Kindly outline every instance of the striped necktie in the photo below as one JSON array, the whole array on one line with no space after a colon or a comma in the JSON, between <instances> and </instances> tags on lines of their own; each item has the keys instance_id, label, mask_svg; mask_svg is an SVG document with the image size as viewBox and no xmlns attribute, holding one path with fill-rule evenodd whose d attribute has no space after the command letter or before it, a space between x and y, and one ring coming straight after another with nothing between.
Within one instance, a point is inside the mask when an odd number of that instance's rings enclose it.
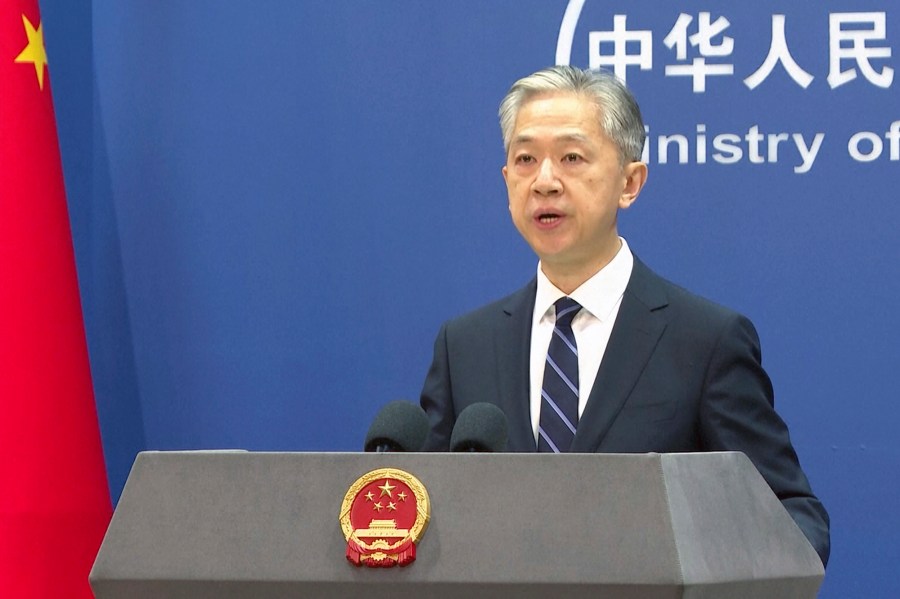
<instances>
[{"instance_id":1,"label":"striped necktie","mask_svg":"<svg viewBox=\"0 0 900 599\"><path fill-rule=\"evenodd\" d=\"M568 451L574 437L578 420L579 379L578 374L578 355L576 342L571 323L582 306L569 297L564 297L555 302L556 314L556 321L549 346L545 366L543 383L541 393L541 404L538 434L538 451L559 453Z\"/></svg>"}]
</instances>

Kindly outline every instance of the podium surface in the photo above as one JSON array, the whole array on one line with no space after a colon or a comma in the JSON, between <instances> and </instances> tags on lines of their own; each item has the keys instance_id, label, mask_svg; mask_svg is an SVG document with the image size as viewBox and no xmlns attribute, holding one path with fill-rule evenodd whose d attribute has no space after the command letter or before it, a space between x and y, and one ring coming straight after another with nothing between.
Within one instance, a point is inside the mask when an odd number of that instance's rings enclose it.
<instances>
[{"instance_id":1,"label":"podium surface","mask_svg":"<svg viewBox=\"0 0 900 599\"><path fill-rule=\"evenodd\" d=\"M511 597L722 598L814 598L825 574L818 556L748 459L740 453L666 454L527 454L144 452L136 460L90 575L96 599L190 598L391 597L413 593L429 597ZM381 568L355 567L345 559L346 544L338 519L345 492L361 475L386 466L407 471L422 482L430 495L431 520L417 549L417 560L407 567Z\"/></svg>"}]
</instances>

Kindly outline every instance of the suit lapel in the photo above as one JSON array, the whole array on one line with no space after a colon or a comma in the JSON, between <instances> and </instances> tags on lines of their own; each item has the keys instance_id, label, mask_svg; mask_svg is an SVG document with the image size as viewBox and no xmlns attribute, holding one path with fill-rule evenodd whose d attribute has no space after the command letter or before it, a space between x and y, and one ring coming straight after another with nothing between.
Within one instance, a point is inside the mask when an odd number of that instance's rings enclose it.
<instances>
[{"instance_id":1,"label":"suit lapel","mask_svg":"<svg viewBox=\"0 0 900 599\"><path fill-rule=\"evenodd\" d=\"M578 426L571 450L575 452L595 452L624 405L654 350L666 326L666 294L658 278L635 257L634 267L592 390Z\"/></svg>"},{"instance_id":2,"label":"suit lapel","mask_svg":"<svg viewBox=\"0 0 900 599\"><path fill-rule=\"evenodd\" d=\"M512 452L527 452L536 450L530 414L529 386L531 326L536 290L536 278L501 304L502 313L494 337L495 351L494 355L498 356L499 403L501 408L508 417L509 433L508 450Z\"/></svg>"}]
</instances>

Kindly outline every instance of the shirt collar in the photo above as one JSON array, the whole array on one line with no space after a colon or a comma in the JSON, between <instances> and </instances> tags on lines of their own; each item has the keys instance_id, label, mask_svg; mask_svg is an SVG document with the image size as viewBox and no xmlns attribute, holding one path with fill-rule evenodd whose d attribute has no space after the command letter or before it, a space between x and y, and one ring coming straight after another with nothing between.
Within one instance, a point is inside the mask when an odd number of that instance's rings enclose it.
<instances>
[{"instance_id":1,"label":"shirt collar","mask_svg":"<svg viewBox=\"0 0 900 599\"><path fill-rule=\"evenodd\" d=\"M601 321L606 320L623 295L631 275L634 259L626 241L620 237L622 245L620 249L612 260L598 272L568 295L575 300L589 313ZM537 271L537 287L533 322L538 323L544 318L554 315L553 307L556 301L566 295L551 282L543 272L539 261Z\"/></svg>"}]
</instances>

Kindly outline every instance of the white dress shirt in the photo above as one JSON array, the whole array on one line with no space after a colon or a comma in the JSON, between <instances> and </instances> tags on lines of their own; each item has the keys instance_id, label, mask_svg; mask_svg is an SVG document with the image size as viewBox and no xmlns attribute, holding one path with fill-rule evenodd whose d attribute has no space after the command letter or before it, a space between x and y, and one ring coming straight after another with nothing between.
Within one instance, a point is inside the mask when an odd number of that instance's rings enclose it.
<instances>
[{"instance_id":1,"label":"white dress shirt","mask_svg":"<svg viewBox=\"0 0 900 599\"><path fill-rule=\"evenodd\" d=\"M569 295L583 307L571 323L578 350L579 384L579 398L578 413L580 418L584 410L606 348L619 310L625 289L632 273L634 258L625 240L620 238L622 245L613 260ZM566 295L548 280L538 263L537 287L533 317L530 354L530 404L531 420L536 443L540 416L541 394L546 358L556 319L554 303Z\"/></svg>"}]
</instances>

